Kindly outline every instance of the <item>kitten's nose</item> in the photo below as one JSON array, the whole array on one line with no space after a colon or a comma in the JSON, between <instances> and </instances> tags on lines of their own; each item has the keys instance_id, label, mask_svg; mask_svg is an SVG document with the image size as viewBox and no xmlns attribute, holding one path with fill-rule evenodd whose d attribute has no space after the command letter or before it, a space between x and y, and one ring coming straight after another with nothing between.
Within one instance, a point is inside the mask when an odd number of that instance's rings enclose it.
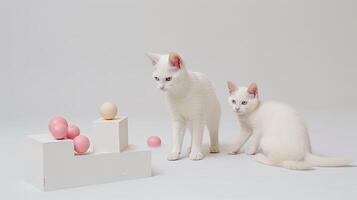
<instances>
[{"instance_id":1,"label":"kitten's nose","mask_svg":"<svg viewBox=\"0 0 357 200\"><path fill-rule=\"evenodd\" d=\"M237 113L240 109L241 108L235 108L235 110Z\"/></svg>"},{"instance_id":2,"label":"kitten's nose","mask_svg":"<svg viewBox=\"0 0 357 200\"><path fill-rule=\"evenodd\" d=\"M165 87L163 86L158 87L162 90L164 90Z\"/></svg>"}]
</instances>

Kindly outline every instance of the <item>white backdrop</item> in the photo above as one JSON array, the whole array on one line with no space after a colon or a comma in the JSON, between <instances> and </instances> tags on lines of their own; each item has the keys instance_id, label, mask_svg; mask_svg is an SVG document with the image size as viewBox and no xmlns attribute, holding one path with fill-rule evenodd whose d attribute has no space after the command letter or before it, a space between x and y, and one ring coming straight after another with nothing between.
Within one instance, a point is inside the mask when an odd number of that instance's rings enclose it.
<instances>
[{"instance_id":1,"label":"white backdrop","mask_svg":"<svg viewBox=\"0 0 357 200\"><path fill-rule=\"evenodd\" d=\"M356 1L213 1L142 1L92 0L58 1L15 0L5 3L2 33L3 38L0 80L1 100L1 118L7 120L46 118L58 114L69 116L93 117L102 101L111 100L118 104L120 112L129 115L150 117L167 115L161 93L156 90L154 82L151 77L152 67L143 53L149 51L163 53L178 51L182 55L190 69L206 73L212 80L224 110L229 111L226 101L226 80L233 80L240 85L246 85L253 81L258 82L262 99L281 100L292 104L301 109L321 109L327 111L341 110L356 111L357 59L356 61L357 46Z\"/></svg>"},{"instance_id":2,"label":"white backdrop","mask_svg":"<svg viewBox=\"0 0 357 200\"><path fill-rule=\"evenodd\" d=\"M346 153L351 145L357 144L347 137L356 135L352 124L356 122L357 48L357 1L324 0L264 1L241 1L225 0L221 1L187 0L174 1L162 0L139 1L135 0L63 0L51 1L41 0L2 0L0 8L0 92L0 124L4 134L11 133L3 143L11 142L13 135L22 135L46 131L46 124L49 118L56 115L63 115L78 124L86 131L90 131L91 121L97 118L100 104L109 100L118 104L119 113L131 117L130 126L144 136L154 133L169 136L170 125L163 95L156 88L151 76L153 68L144 54L148 52L166 53L172 51L180 52L189 69L206 73L212 80L223 109L222 129L225 134L235 135L238 130L227 130L226 124L237 127L235 117L226 101L226 80L232 80L239 85L246 85L253 81L258 83L261 99L284 101L291 104L303 113L312 130L318 131L324 127L329 130L327 143L338 141L341 129L345 130L345 142L351 141L340 153ZM8 158L13 162L17 158Z\"/></svg>"}]
</instances>

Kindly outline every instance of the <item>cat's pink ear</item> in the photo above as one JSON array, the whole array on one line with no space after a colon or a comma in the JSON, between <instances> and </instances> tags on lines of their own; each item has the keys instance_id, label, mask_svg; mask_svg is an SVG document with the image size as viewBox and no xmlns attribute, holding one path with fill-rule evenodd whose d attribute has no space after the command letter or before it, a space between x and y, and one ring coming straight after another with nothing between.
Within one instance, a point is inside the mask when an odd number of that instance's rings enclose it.
<instances>
[{"instance_id":1,"label":"cat's pink ear","mask_svg":"<svg viewBox=\"0 0 357 200\"><path fill-rule=\"evenodd\" d=\"M169 55L169 61L171 65L172 66L178 69L180 69L182 66L182 60L179 54L175 52L171 52Z\"/></svg>"},{"instance_id":2,"label":"cat's pink ear","mask_svg":"<svg viewBox=\"0 0 357 200\"><path fill-rule=\"evenodd\" d=\"M256 97L258 93L258 87L256 83L251 83L249 87L248 88L248 93L254 95L254 97Z\"/></svg>"},{"instance_id":3,"label":"cat's pink ear","mask_svg":"<svg viewBox=\"0 0 357 200\"><path fill-rule=\"evenodd\" d=\"M227 81L227 86L230 94L231 94L237 90L237 86L232 82L231 81Z\"/></svg>"},{"instance_id":4,"label":"cat's pink ear","mask_svg":"<svg viewBox=\"0 0 357 200\"><path fill-rule=\"evenodd\" d=\"M153 63L151 64L155 66L158 62L160 58L160 55L159 54L151 53L146 53L146 55L150 60L151 62Z\"/></svg>"}]
</instances>

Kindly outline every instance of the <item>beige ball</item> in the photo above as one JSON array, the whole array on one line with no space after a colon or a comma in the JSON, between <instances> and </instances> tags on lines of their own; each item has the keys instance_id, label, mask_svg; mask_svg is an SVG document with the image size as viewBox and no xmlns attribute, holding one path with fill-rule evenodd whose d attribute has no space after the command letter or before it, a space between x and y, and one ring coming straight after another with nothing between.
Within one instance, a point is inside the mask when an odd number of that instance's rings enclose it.
<instances>
[{"instance_id":1,"label":"beige ball","mask_svg":"<svg viewBox=\"0 0 357 200\"><path fill-rule=\"evenodd\" d=\"M102 104L100 108L100 113L103 118L107 120L111 120L115 118L117 114L117 106L113 103L109 102L105 102L107 103Z\"/></svg>"}]
</instances>

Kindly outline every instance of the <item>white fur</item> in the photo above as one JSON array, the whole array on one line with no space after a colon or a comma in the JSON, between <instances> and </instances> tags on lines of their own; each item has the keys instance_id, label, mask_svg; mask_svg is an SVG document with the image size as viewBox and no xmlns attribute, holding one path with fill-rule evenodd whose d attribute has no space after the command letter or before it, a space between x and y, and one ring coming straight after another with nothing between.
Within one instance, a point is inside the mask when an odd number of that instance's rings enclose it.
<instances>
[{"instance_id":1,"label":"white fur","mask_svg":"<svg viewBox=\"0 0 357 200\"><path fill-rule=\"evenodd\" d=\"M254 94L250 93L248 88L243 87L237 88L233 83L229 82L230 95L228 99L231 106L237 114L241 127L241 134L235 149L230 153L234 154L238 153L246 141L251 137L251 146L248 147L248 153L253 154L260 148L262 152L255 156L256 160L264 164L284 167L289 169L300 170L306 170L316 166L327 167L350 165L351 161L344 159L322 157L311 154L310 142L308 132L303 121L297 112L290 106L282 103L274 102L261 102L258 97L258 93ZM242 101L248 101L246 105L241 104ZM234 99L235 103L232 102Z\"/></svg>"},{"instance_id":2,"label":"white fur","mask_svg":"<svg viewBox=\"0 0 357 200\"><path fill-rule=\"evenodd\" d=\"M189 158L192 160L201 160L204 156L201 149L204 127L207 126L210 134L210 152L214 153L219 152L218 135L220 116L220 106L211 83L206 76L198 72L191 72L186 69L181 60L181 65L179 69L172 66L169 61L169 55L148 54L149 58L152 60L155 67L153 74L154 79L157 83L158 88L164 91L173 120L173 147L167 158L169 160L176 160L180 158L184 133L187 127L191 133L191 146ZM168 77L172 77L173 78L169 81L164 80ZM159 78L159 81L155 80L155 77Z\"/></svg>"}]
</instances>

